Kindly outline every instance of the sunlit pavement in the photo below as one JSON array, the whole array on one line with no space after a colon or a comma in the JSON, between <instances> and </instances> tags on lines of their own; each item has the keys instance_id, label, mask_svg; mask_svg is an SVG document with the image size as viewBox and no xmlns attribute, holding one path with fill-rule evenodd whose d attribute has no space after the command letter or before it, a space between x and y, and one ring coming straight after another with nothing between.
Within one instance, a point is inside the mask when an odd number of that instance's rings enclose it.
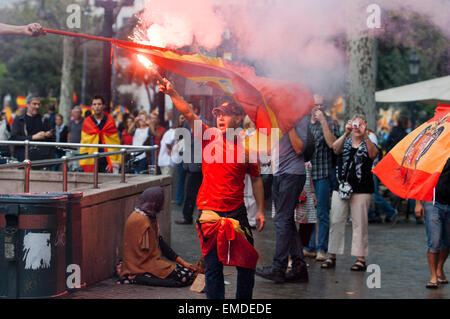
<instances>
[{"instance_id":1,"label":"sunlit pavement","mask_svg":"<svg viewBox=\"0 0 450 319\"><path fill-rule=\"evenodd\" d=\"M386 224L369 224L369 257L366 264L379 265L381 288L368 288L376 282L372 280L376 273L364 273L349 271L356 258L350 255L351 234L351 225L346 226L346 255L338 256L336 269L320 269L320 263L310 258L305 259L309 264L309 283L293 283L277 284L259 277L255 279L254 298L265 299L348 298L352 299L369 298L392 298L396 299L411 298L422 298L445 299L450 298L450 285L442 285L436 290L425 289L425 285L429 278L429 274L426 258L426 238L424 225L417 225L413 220L408 223L403 222L393 226ZM64 296L64 299L205 299L205 294L190 291L189 287L181 288L167 288L132 285L117 285L114 277ZM199 241L195 225L178 225L173 222L181 218L181 208L173 204L172 215L172 247L183 259L195 264L201 256ZM258 267L271 264L275 245L275 235L273 221L267 211L267 226L261 233L254 232L255 246L260 255ZM226 286L226 298L234 298L236 286L236 272L234 267L224 267ZM445 269L450 278L450 267L447 262Z\"/></svg>"}]
</instances>

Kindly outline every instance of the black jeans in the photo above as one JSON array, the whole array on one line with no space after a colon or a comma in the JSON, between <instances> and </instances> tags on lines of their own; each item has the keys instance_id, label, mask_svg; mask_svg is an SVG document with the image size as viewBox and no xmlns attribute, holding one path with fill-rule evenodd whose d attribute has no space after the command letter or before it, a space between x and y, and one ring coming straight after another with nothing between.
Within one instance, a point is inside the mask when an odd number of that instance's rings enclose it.
<instances>
[{"instance_id":1,"label":"black jeans","mask_svg":"<svg viewBox=\"0 0 450 319\"><path fill-rule=\"evenodd\" d=\"M225 291L223 271L223 264L218 259L216 245L204 259L205 271L205 275L206 295L208 299L224 299L225 295ZM236 299L252 299L255 276L255 271L256 270L242 267L236 267L237 271L237 278ZM247 228L251 235L250 226L248 221L246 207L242 206L235 210L230 212L215 212L222 217L232 218L238 220L242 229ZM245 230L247 240L253 245L253 238L247 235Z\"/></svg>"},{"instance_id":2,"label":"black jeans","mask_svg":"<svg viewBox=\"0 0 450 319\"><path fill-rule=\"evenodd\" d=\"M203 177L202 172L187 172L186 196L183 208L183 216L185 221L192 223L193 219L193 214L196 203L198 192L201 185Z\"/></svg>"}]
</instances>

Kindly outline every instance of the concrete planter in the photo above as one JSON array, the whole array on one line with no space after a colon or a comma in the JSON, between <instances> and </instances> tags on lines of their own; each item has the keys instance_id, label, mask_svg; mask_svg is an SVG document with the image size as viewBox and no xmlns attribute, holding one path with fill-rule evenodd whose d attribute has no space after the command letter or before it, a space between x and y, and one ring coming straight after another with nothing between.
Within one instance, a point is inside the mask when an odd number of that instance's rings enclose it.
<instances>
[{"instance_id":1,"label":"concrete planter","mask_svg":"<svg viewBox=\"0 0 450 319\"><path fill-rule=\"evenodd\" d=\"M127 175L127 183L120 183L120 175L99 174L99 189L92 189L93 176L89 173L68 173L68 192L83 192L80 216L74 216L80 229L73 233L80 234L74 240L81 251L77 252L81 259L80 263L81 273L81 282L88 285L109 278L113 275L116 263L122 258L123 231L126 220L133 210L142 192L149 187L156 186L163 187L165 195L164 211L159 214L158 219L162 235L169 244L171 239L170 226L170 219L172 189L170 176L134 175ZM36 171L31 171L30 192L62 192L62 172ZM23 193L23 170L0 170L0 193Z\"/></svg>"}]
</instances>

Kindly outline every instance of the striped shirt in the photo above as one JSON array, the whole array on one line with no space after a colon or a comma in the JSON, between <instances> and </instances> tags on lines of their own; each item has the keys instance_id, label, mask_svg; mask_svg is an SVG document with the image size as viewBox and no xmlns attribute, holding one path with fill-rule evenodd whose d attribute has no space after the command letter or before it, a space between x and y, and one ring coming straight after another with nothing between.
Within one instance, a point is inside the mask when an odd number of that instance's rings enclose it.
<instances>
[{"instance_id":1,"label":"striped shirt","mask_svg":"<svg viewBox=\"0 0 450 319\"><path fill-rule=\"evenodd\" d=\"M311 178L311 174L312 168L310 162L305 163L306 173L306 180L304 185L304 189L307 194L307 201L303 204L298 204L296 207L294 217L295 221L299 223L306 224L306 223L313 224L317 222L317 213L313 195L312 192Z\"/></svg>"},{"instance_id":2,"label":"striped shirt","mask_svg":"<svg viewBox=\"0 0 450 319\"><path fill-rule=\"evenodd\" d=\"M312 168L312 176L313 180L317 180L329 177L331 175L333 164L333 150L329 148L325 140L321 123L317 121L314 123L309 123L312 136L313 136L315 144L315 148L313 156L311 160ZM326 116L327 121L329 128L331 132L335 137L339 137L339 125L335 120L328 116Z\"/></svg>"}]
</instances>

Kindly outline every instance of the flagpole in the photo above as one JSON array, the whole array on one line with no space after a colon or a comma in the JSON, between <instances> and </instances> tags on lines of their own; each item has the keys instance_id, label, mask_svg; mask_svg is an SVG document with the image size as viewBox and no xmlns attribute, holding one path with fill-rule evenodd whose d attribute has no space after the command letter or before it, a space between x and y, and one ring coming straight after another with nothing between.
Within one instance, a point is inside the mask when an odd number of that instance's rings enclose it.
<instances>
[{"instance_id":1,"label":"flagpole","mask_svg":"<svg viewBox=\"0 0 450 319\"><path fill-rule=\"evenodd\" d=\"M52 29L42 28L43 32L59 35L65 36L78 37L93 40L105 42L109 42L113 44L123 45L130 46L137 48L147 49L151 50L168 51L175 52L181 54L190 54L179 50L171 49L149 45L128 41L110 38L98 36L89 35L80 33L75 33L71 32Z\"/></svg>"}]
</instances>

